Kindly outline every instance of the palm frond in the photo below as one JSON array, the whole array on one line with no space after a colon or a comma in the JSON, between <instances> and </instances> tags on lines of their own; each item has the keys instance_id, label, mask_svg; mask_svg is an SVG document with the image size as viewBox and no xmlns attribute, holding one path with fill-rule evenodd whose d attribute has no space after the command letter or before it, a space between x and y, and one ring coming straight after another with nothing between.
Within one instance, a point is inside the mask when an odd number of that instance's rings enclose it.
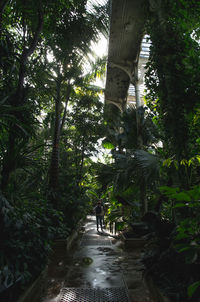
<instances>
[{"instance_id":1,"label":"palm frond","mask_svg":"<svg viewBox=\"0 0 200 302\"><path fill-rule=\"evenodd\" d=\"M156 156L144 150L136 150L134 153L134 160L138 169L141 169L142 174L146 181L146 182L150 182L159 178L160 164L160 159Z\"/></svg>"}]
</instances>

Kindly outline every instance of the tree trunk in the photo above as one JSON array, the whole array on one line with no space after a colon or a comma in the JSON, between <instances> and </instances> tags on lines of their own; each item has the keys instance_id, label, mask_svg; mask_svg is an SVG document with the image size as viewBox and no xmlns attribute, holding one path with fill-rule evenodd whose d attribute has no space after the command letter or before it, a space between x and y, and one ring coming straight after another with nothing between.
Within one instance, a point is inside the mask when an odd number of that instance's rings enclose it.
<instances>
[{"instance_id":1,"label":"tree trunk","mask_svg":"<svg viewBox=\"0 0 200 302\"><path fill-rule=\"evenodd\" d=\"M58 196L59 176L59 147L60 139L61 119L61 113L60 109L61 103L61 94L60 96L61 90L61 84L62 80L59 76L56 83L57 87L57 94L55 98L55 117L54 132L52 142L52 151L50 164L49 173L49 183L48 185L50 200L57 208L58 205Z\"/></svg>"},{"instance_id":2,"label":"tree trunk","mask_svg":"<svg viewBox=\"0 0 200 302\"><path fill-rule=\"evenodd\" d=\"M142 115L143 109L142 111L143 108L140 96L140 88L139 81L138 68L138 64L135 65L134 74L134 83L133 83L135 88L136 108L136 114L137 134L137 148L139 149L143 149L142 127L143 113ZM148 210L148 204L146 196L146 184L144 180L140 186L140 197L141 213L142 217Z\"/></svg>"},{"instance_id":3,"label":"tree trunk","mask_svg":"<svg viewBox=\"0 0 200 302\"><path fill-rule=\"evenodd\" d=\"M70 95L72 88L68 82L68 85L66 95L65 103L65 107L62 120L60 129L60 133L62 133L62 131L66 117L68 103L70 98Z\"/></svg>"},{"instance_id":4,"label":"tree trunk","mask_svg":"<svg viewBox=\"0 0 200 302\"><path fill-rule=\"evenodd\" d=\"M83 136L82 143L81 158L81 160L79 174L78 187L82 179L83 175L83 169L85 154L85 139Z\"/></svg>"},{"instance_id":5,"label":"tree trunk","mask_svg":"<svg viewBox=\"0 0 200 302\"><path fill-rule=\"evenodd\" d=\"M140 110L142 106L140 95L140 88L138 72L138 64L136 64L134 70L134 82L133 82L135 89L136 107L136 115L137 133L137 141L138 149L142 149L143 147L142 130L142 122L141 117Z\"/></svg>"}]
</instances>

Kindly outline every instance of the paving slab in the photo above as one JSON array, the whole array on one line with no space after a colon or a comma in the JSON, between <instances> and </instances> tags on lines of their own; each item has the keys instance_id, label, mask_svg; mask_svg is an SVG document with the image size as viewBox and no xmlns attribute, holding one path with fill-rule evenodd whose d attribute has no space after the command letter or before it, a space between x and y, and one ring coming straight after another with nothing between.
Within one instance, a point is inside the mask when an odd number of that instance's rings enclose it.
<instances>
[{"instance_id":1,"label":"paving slab","mask_svg":"<svg viewBox=\"0 0 200 302\"><path fill-rule=\"evenodd\" d=\"M123 242L115 238L106 229L102 232L96 232L96 225L95 216L88 216L75 246L68 252L64 249L54 253L52 260L49 266L48 277L45 295L42 302L119 302L148 302L152 301L149 293L144 284L142 276L144 268L140 260L141 254L141 249L130 250L124 249Z\"/></svg>"}]
</instances>

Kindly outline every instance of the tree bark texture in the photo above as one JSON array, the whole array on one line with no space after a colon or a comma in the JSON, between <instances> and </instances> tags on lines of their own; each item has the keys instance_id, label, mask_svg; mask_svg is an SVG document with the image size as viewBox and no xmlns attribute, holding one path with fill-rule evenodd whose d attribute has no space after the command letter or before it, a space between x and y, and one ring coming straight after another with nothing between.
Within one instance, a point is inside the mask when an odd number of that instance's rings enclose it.
<instances>
[{"instance_id":1,"label":"tree bark texture","mask_svg":"<svg viewBox=\"0 0 200 302\"><path fill-rule=\"evenodd\" d=\"M49 172L49 189L51 196L51 200L52 202L56 202L54 195L55 195L58 190L59 180L59 150L60 136L61 122L61 118L60 114L61 114L60 110L61 102L61 94L60 96L61 90L61 78L58 78L56 82L57 88L57 94L55 100L55 117L54 132L52 142L52 152L50 165ZM51 194L54 193L56 193L55 194Z\"/></svg>"},{"instance_id":2,"label":"tree bark texture","mask_svg":"<svg viewBox=\"0 0 200 302\"><path fill-rule=\"evenodd\" d=\"M64 126L65 121L67 112L67 108L70 97L70 95L72 88L69 83L68 85L66 95L65 103L65 107L62 120L60 130L60 132L61 134Z\"/></svg>"}]
</instances>

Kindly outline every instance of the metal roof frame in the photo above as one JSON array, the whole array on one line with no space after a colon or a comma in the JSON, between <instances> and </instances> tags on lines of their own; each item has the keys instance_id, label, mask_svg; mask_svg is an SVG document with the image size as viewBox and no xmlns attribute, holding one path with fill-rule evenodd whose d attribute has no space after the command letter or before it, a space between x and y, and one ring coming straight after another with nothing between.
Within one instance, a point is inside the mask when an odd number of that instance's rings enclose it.
<instances>
[{"instance_id":1,"label":"metal roof frame","mask_svg":"<svg viewBox=\"0 0 200 302\"><path fill-rule=\"evenodd\" d=\"M127 94L130 83L134 84L136 74L136 70L138 66L139 56L142 40L144 35L145 13L145 0L113 0L111 3L110 32L109 38L108 57L105 94L105 104L115 104L121 111L126 104Z\"/></svg>"}]
</instances>

